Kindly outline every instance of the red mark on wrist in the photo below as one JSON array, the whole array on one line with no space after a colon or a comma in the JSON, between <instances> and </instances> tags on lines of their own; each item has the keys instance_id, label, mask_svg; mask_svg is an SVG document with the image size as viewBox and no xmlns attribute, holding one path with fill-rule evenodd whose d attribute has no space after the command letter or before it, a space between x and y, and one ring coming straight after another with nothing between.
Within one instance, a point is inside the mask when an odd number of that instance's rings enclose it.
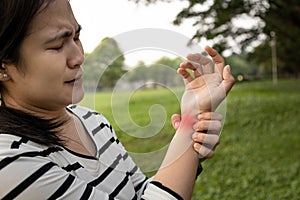
<instances>
[{"instance_id":1,"label":"red mark on wrist","mask_svg":"<svg viewBox=\"0 0 300 200\"><path fill-rule=\"evenodd\" d=\"M194 116L187 114L183 114L182 116L181 125L180 123L181 128L188 129L193 129L193 126L196 122L197 121L196 116Z\"/></svg>"}]
</instances>

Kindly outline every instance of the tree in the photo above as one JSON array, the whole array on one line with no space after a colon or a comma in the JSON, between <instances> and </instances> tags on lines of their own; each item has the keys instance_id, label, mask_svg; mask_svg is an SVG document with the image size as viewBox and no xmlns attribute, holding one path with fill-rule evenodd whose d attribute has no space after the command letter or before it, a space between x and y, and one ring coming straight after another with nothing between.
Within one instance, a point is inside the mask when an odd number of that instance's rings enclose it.
<instances>
[{"instance_id":1,"label":"tree","mask_svg":"<svg viewBox=\"0 0 300 200\"><path fill-rule=\"evenodd\" d=\"M178 57L174 58L162 57L148 66L142 61L138 62L136 66L126 74L126 79L127 83L134 84L132 85L143 87L175 87L183 85L182 77L176 72L179 66L182 61L182 59Z\"/></svg>"},{"instance_id":2,"label":"tree","mask_svg":"<svg viewBox=\"0 0 300 200\"><path fill-rule=\"evenodd\" d=\"M88 55L85 62L85 77L87 84L87 88L95 89L91 87L97 87L98 89L109 88L109 89L113 88L116 83L121 76L126 72L124 69L124 63L125 59L122 52L117 43L114 39L110 38L104 38L91 54Z\"/></svg>"},{"instance_id":3,"label":"tree","mask_svg":"<svg viewBox=\"0 0 300 200\"><path fill-rule=\"evenodd\" d=\"M135 66L133 70L130 71L128 77L128 81L133 83L134 82L140 82L145 85L149 78L149 74L147 72L147 68L146 64L142 61L139 61L136 66Z\"/></svg>"},{"instance_id":4,"label":"tree","mask_svg":"<svg viewBox=\"0 0 300 200\"><path fill-rule=\"evenodd\" d=\"M200 41L203 37L215 43L214 47L220 52L224 52L225 50L237 53L251 53L249 58L259 64L264 63L271 63L270 40L270 32L276 32L278 63L280 72L291 74L300 74L300 68L297 60L300 56L300 52L298 49L300 45L299 35L300 35L300 0L207 0L186 0L190 4L179 13L173 23L178 26L186 19L192 19L197 30L191 40ZM169 0L129 0L148 4L160 1L167 2L172 2ZM244 24L239 23L244 21Z\"/></svg>"},{"instance_id":5,"label":"tree","mask_svg":"<svg viewBox=\"0 0 300 200\"><path fill-rule=\"evenodd\" d=\"M263 71L259 71L256 66L247 61L246 56L241 54L232 54L232 55L226 58L226 63L230 63L231 67L232 65L232 70L231 70L234 77L242 76L243 78L243 80L248 80L262 77L262 76L266 74L263 74Z\"/></svg>"},{"instance_id":6,"label":"tree","mask_svg":"<svg viewBox=\"0 0 300 200\"><path fill-rule=\"evenodd\" d=\"M177 86L181 84L182 84L182 77L177 74L177 70L183 61L182 59L178 57L173 59L166 57L162 57L151 65L153 73L154 81L156 81L165 86Z\"/></svg>"}]
</instances>

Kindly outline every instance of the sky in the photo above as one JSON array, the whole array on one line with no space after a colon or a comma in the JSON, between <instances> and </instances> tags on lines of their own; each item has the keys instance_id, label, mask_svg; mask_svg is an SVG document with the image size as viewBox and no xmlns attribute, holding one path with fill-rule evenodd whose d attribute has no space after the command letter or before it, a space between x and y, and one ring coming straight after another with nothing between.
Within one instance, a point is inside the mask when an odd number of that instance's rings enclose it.
<instances>
[{"instance_id":1,"label":"sky","mask_svg":"<svg viewBox=\"0 0 300 200\"><path fill-rule=\"evenodd\" d=\"M129 65L134 65L141 60L148 64L157 59L163 56L173 57L178 56L186 56L180 54L185 54L189 51L201 51L202 47L197 46L196 49L185 47L188 40L192 37L196 30L189 21L185 22L180 26L174 26L172 22L180 10L187 6L187 2L175 1L171 3L165 3L161 2L151 5L137 4L131 1L125 0L70 0L76 18L83 28L81 35L81 39L86 53L91 53L97 45L98 46L103 38L110 37L115 38L124 52L125 58L125 63ZM153 46L149 45L152 42L158 41L162 44L157 44ZM145 40L150 42L144 45ZM179 43L175 47L173 43ZM157 37L159 36L164 35L164 37Z\"/></svg>"}]
</instances>

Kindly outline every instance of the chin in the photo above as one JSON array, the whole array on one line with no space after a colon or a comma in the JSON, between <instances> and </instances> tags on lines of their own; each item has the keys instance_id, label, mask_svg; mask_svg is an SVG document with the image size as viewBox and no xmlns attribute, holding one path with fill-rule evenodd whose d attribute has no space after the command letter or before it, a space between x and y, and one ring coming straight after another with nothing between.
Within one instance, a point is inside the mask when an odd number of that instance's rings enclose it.
<instances>
[{"instance_id":1,"label":"chin","mask_svg":"<svg viewBox=\"0 0 300 200\"><path fill-rule=\"evenodd\" d=\"M84 90L83 89L79 91L79 90L73 92L72 95L72 104L77 104L78 103L83 99L84 95Z\"/></svg>"}]
</instances>

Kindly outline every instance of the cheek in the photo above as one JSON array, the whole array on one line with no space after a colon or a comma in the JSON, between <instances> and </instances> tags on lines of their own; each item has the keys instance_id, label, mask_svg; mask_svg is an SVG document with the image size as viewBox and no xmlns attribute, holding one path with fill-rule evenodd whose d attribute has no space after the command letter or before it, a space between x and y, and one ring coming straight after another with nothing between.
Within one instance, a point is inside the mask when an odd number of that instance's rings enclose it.
<instances>
[{"instance_id":1,"label":"cheek","mask_svg":"<svg viewBox=\"0 0 300 200\"><path fill-rule=\"evenodd\" d=\"M43 56L38 59L34 60L30 68L30 72L29 72L34 79L38 81L41 86L48 87L52 86L50 85L55 85L63 83L64 79L63 78L65 71L65 63L64 61L60 61L61 59L57 57L45 56Z\"/></svg>"},{"instance_id":2,"label":"cheek","mask_svg":"<svg viewBox=\"0 0 300 200\"><path fill-rule=\"evenodd\" d=\"M31 79L34 84L36 84L36 87L41 87L45 89L46 90L54 86L57 86L62 84L63 80L62 73L57 73L57 71L51 70L42 70L38 71L31 76Z\"/></svg>"},{"instance_id":3,"label":"cheek","mask_svg":"<svg viewBox=\"0 0 300 200\"><path fill-rule=\"evenodd\" d=\"M55 97L55 93L59 93L63 84L62 77L62 73L58 73L57 74L55 70L50 70L46 68L44 69L39 69L39 68L28 74L28 78L25 79L27 87L26 86L25 90L30 90L31 95L35 96L35 98L44 98L42 97L48 98L52 96Z\"/></svg>"}]
</instances>

